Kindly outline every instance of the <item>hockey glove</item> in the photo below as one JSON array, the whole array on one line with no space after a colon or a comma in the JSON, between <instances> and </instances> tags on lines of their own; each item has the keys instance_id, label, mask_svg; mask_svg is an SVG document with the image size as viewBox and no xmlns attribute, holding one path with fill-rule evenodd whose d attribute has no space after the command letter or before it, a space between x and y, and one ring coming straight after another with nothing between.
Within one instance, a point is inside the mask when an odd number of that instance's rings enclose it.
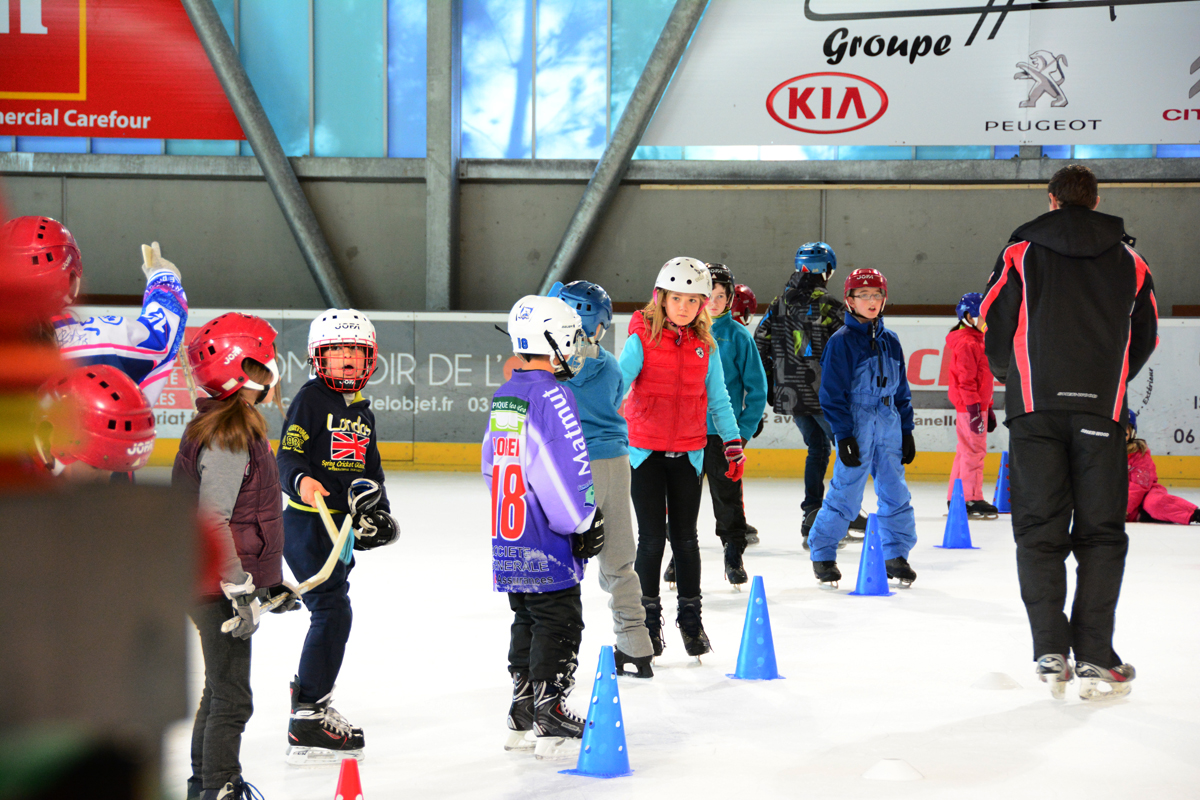
<instances>
[{"instance_id":1,"label":"hockey glove","mask_svg":"<svg viewBox=\"0 0 1200 800\"><path fill-rule=\"evenodd\" d=\"M153 254L148 264L144 258L142 266L142 270L148 280L154 273L165 270L173 274L177 280L181 280L181 275L179 269L171 262L162 257L159 242L154 242L150 246Z\"/></svg>"},{"instance_id":2,"label":"hockey glove","mask_svg":"<svg viewBox=\"0 0 1200 800\"><path fill-rule=\"evenodd\" d=\"M283 583L276 586L266 589L267 597L269 602L282 595L286 597L279 604L270 611L279 614L298 609L301 604L300 597L296 592L295 587Z\"/></svg>"},{"instance_id":3,"label":"hockey glove","mask_svg":"<svg viewBox=\"0 0 1200 800\"><path fill-rule=\"evenodd\" d=\"M990 407L987 414L987 432L991 433L996 429L997 423L997 419L993 410Z\"/></svg>"},{"instance_id":4,"label":"hockey glove","mask_svg":"<svg viewBox=\"0 0 1200 800\"><path fill-rule=\"evenodd\" d=\"M844 465L848 467L860 467L862 463L861 461L859 447L856 438L852 436L848 436L837 440L838 454L839 458Z\"/></svg>"},{"instance_id":5,"label":"hockey glove","mask_svg":"<svg viewBox=\"0 0 1200 800\"><path fill-rule=\"evenodd\" d=\"M980 404L976 403L967 406L966 412L968 416L968 427L973 434L983 434L985 423Z\"/></svg>"},{"instance_id":6,"label":"hockey glove","mask_svg":"<svg viewBox=\"0 0 1200 800\"><path fill-rule=\"evenodd\" d=\"M603 547L605 538L602 511L596 507L591 526L588 530L575 535L573 546L573 554L579 558L588 559L594 557L600 553Z\"/></svg>"},{"instance_id":7,"label":"hockey glove","mask_svg":"<svg viewBox=\"0 0 1200 800\"><path fill-rule=\"evenodd\" d=\"M261 609L261 604L258 598L250 595L241 595L231 600L237 619L237 625L230 631L230 635L240 639L249 639L258 628Z\"/></svg>"},{"instance_id":8,"label":"hockey glove","mask_svg":"<svg viewBox=\"0 0 1200 800\"><path fill-rule=\"evenodd\" d=\"M383 510L376 510L359 517L358 526L355 532L354 549L362 551L374 549L394 543L399 534L398 524L393 516Z\"/></svg>"},{"instance_id":9,"label":"hockey glove","mask_svg":"<svg viewBox=\"0 0 1200 800\"><path fill-rule=\"evenodd\" d=\"M741 439L737 439L724 443L724 453L728 466L725 476L730 480L736 482L741 480L744 472L745 462L743 443Z\"/></svg>"},{"instance_id":10,"label":"hockey glove","mask_svg":"<svg viewBox=\"0 0 1200 800\"><path fill-rule=\"evenodd\" d=\"M765 424L765 419L760 419L757 427L755 432L751 438L756 438L763 432Z\"/></svg>"},{"instance_id":11,"label":"hockey glove","mask_svg":"<svg viewBox=\"0 0 1200 800\"><path fill-rule=\"evenodd\" d=\"M912 431L902 433L902 453L901 464L908 465L915 459L916 451L915 442Z\"/></svg>"},{"instance_id":12,"label":"hockey glove","mask_svg":"<svg viewBox=\"0 0 1200 800\"><path fill-rule=\"evenodd\" d=\"M220 587L225 596L229 599L233 600L239 597L252 595L256 589L253 582L252 576L243 572L241 578L238 582L221 581Z\"/></svg>"}]
</instances>

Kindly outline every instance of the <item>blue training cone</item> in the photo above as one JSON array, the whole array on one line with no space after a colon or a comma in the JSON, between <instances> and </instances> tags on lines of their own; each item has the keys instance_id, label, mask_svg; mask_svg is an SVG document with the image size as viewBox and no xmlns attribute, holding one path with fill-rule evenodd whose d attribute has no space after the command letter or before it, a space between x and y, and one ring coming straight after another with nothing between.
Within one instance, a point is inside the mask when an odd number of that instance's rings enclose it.
<instances>
[{"instance_id":1,"label":"blue training cone","mask_svg":"<svg viewBox=\"0 0 1200 800\"><path fill-rule=\"evenodd\" d=\"M961 480L956 478L950 504L942 545L934 546L946 549L980 549L972 545L968 521L968 517Z\"/></svg>"},{"instance_id":2,"label":"blue training cone","mask_svg":"<svg viewBox=\"0 0 1200 800\"><path fill-rule=\"evenodd\" d=\"M754 576L748 601L742 639L735 673L726 675L727 677L746 680L771 680L784 678L777 672L777 667L763 581L762 576Z\"/></svg>"},{"instance_id":3,"label":"blue training cone","mask_svg":"<svg viewBox=\"0 0 1200 800\"><path fill-rule=\"evenodd\" d=\"M603 778L612 778L631 774L619 697L616 668L612 646L602 646L576 769L559 771L564 774Z\"/></svg>"},{"instance_id":4,"label":"blue training cone","mask_svg":"<svg viewBox=\"0 0 1200 800\"><path fill-rule=\"evenodd\" d=\"M855 590L848 594L857 596L889 596L895 593L888 590L888 581L876 514L869 514L860 562L858 578Z\"/></svg>"},{"instance_id":5,"label":"blue training cone","mask_svg":"<svg viewBox=\"0 0 1200 800\"><path fill-rule=\"evenodd\" d=\"M1011 514L1009 475L1009 455L1007 451L1003 451L999 473L994 493L993 504L997 509L999 513Z\"/></svg>"}]
</instances>

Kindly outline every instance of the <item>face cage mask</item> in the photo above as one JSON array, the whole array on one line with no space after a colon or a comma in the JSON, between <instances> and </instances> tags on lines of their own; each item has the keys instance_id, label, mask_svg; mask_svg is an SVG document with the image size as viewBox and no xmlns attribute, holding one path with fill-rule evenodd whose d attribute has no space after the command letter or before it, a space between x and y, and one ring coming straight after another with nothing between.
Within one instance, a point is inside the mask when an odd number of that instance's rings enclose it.
<instances>
[{"instance_id":1,"label":"face cage mask","mask_svg":"<svg viewBox=\"0 0 1200 800\"><path fill-rule=\"evenodd\" d=\"M555 379L559 381L567 381L576 375L582 367L585 357L580 351L580 345L585 336L580 328L576 333L570 347L570 355L566 356L559 348L549 331L545 331L544 335L552 350L555 357L560 365L554 372Z\"/></svg>"},{"instance_id":2,"label":"face cage mask","mask_svg":"<svg viewBox=\"0 0 1200 800\"><path fill-rule=\"evenodd\" d=\"M376 368L377 358L377 345L358 343L332 343L320 345L312 360L314 371L329 388L341 393L347 393L359 391L364 388ZM355 377L347 378L331 374L329 361L335 358L343 362L350 361L355 367ZM366 354L350 356L331 356L326 354L331 348L352 348L362 349Z\"/></svg>"}]
</instances>

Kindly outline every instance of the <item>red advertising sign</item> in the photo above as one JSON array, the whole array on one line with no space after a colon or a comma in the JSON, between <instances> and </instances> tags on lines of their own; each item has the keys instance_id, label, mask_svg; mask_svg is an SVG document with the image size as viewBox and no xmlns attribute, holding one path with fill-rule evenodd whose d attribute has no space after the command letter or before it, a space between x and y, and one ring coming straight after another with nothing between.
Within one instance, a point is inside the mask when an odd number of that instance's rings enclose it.
<instances>
[{"instance_id":1,"label":"red advertising sign","mask_svg":"<svg viewBox=\"0 0 1200 800\"><path fill-rule=\"evenodd\" d=\"M245 139L243 133L181 3L176 0L22 0L18 2L0 2L0 135L218 139Z\"/></svg>"}]
</instances>

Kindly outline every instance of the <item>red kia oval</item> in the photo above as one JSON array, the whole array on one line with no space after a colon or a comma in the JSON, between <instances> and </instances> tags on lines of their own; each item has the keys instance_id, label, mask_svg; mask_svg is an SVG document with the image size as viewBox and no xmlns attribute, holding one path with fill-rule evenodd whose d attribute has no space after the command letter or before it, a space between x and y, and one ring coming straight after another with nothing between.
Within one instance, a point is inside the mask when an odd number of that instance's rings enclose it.
<instances>
[{"instance_id":1,"label":"red kia oval","mask_svg":"<svg viewBox=\"0 0 1200 800\"><path fill-rule=\"evenodd\" d=\"M796 131L815 134L826 134L843 133L860 129L877 121L889 107L887 93L876 83L860 76L838 72L819 72L796 76L777 85L769 94L766 101L767 112L780 124ZM853 120L854 124L844 127L822 129L803 127L782 117L775 108L775 99L780 92L790 87L799 90L794 100L796 108L800 108L805 118L819 118L806 103L817 89L822 89L822 119L845 118L851 110L860 112ZM837 102L839 115L832 115L832 86L821 86L821 78L833 79L850 85L842 87L844 92ZM879 98L879 109L865 120L861 117L865 112L862 97L862 90L868 90Z\"/></svg>"}]
</instances>

